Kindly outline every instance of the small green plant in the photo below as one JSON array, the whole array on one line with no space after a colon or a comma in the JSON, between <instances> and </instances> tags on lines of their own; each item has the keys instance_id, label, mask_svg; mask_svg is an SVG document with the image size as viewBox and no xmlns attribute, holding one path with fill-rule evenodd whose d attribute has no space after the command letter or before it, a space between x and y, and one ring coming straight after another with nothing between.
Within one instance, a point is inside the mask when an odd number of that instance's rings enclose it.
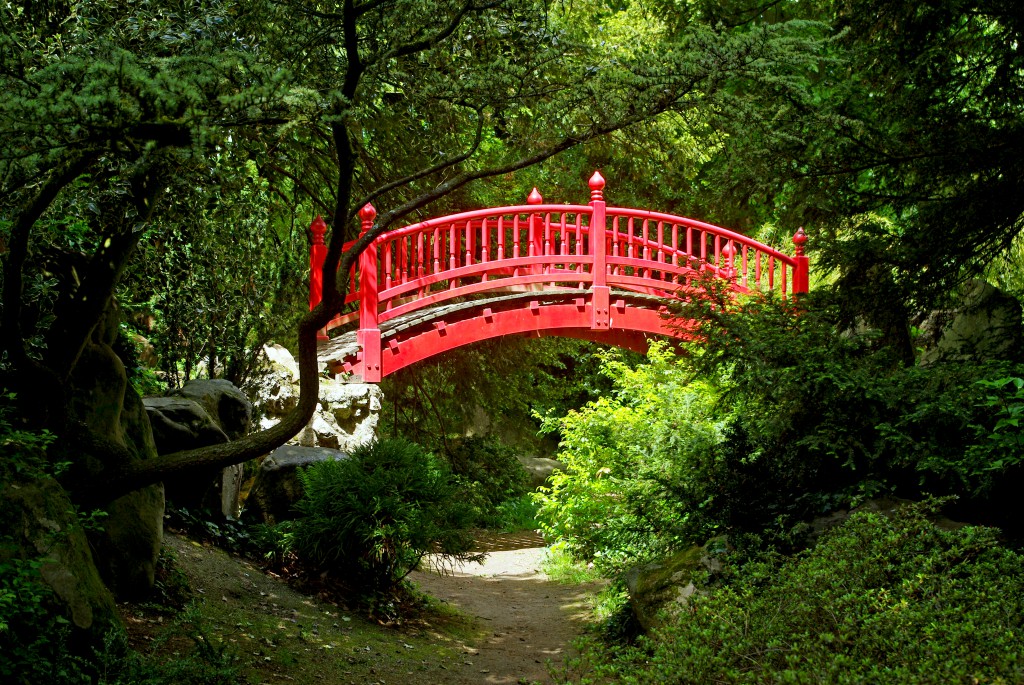
<instances>
[{"instance_id":1,"label":"small green plant","mask_svg":"<svg viewBox=\"0 0 1024 685\"><path fill-rule=\"evenodd\" d=\"M514 514L515 504L511 504L526 494L528 489L528 474L515 455L515 451L496 438L488 436L463 438L447 441L443 453L462 491L462 497L476 509L476 526L488 528L503 528L517 524L508 517L520 516L522 521L528 515L524 510Z\"/></svg>"},{"instance_id":2,"label":"small green plant","mask_svg":"<svg viewBox=\"0 0 1024 685\"><path fill-rule=\"evenodd\" d=\"M144 653L130 649L124 632L112 631L107 635L102 649L98 650L90 661L97 674L94 682L98 685L238 685L242 682L236 657L226 642L211 636L196 605L187 605L166 630L157 635ZM186 639L191 647L180 651L176 646L170 653L167 647L170 642Z\"/></svg>"},{"instance_id":3,"label":"small green plant","mask_svg":"<svg viewBox=\"0 0 1024 685\"><path fill-rule=\"evenodd\" d=\"M972 446L972 455L980 470L988 472L1000 471L1011 466L1019 465L1024 459L1024 378L1016 377L1007 377L993 380L980 380L977 384L986 390L986 398L978 405L993 412L995 421L991 428L979 424L972 425L978 440L976 445Z\"/></svg>"},{"instance_id":4,"label":"small green plant","mask_svg":"<svg viewBox=\"0 0 1024 685\"><path fill-rule=\"evenodd\" d=\"M542 565L542 570L552 581L574 585L598 580L603 577L592 562L581 561L567 552L565 542L560 540L547 549L547 553Z\"/></svg>"},{"instance_id":5,"label":"small green plant","mask_svg":"<svg viewBox=\"0 0 1024 685\"><path fill-rule=\"evenodd\" d=\"M536 530L539 526L537 519L538 506L530 494L524 494L508 499L500 503L495 507L492 515L484 520L485 527L503 532L514 532Z\"/></svg>"},{"instance_id":6,"label":"small green plant","mask_svg":"<svg viewBox=\"0 0 1024 685\"><path fill-rule=\"evenodd\" d=\"M42 677L59 665L62 670L74 670L63 652L62 645L69 626L66 618L51 614L49 604L52 591L43 584L39 571L43 563L42 559L21 559L14 556L16 550L12 539L0 537L0 677L26 683L34 677Z\"/></svg>"},{"instance_id":7,"label":"small green plant","mask_svg":"<svg viewBox=\"0 0 1024 685\"><path fill-rule=\"evenodd\" d=\"M0 450L3 454L0 464L0 484L13 478L32 479L48 474L57 473L66 468L66 464L51 465L46 455L47 448L56 439L53 434L46 430L38 431L20 429L10 423L11 408L16 398L14 393L0 394Z\"/></svg>"},{"instance_id":8,"label":"small green plant","mask_svg":"<svg viewBox=\"0 0 1024 685\"><path fill-rule=\"evenodd\" d=\"M446 465L416 445L398 438L375 442L357 449L346 459L321 462L301 472L305 496L295 505L300 517L293 522L291 537L292 549L301 561L350 581L377 597L393 592L429 551L448 561L471 559L472 538L469 531L474 509L461 498Z\"/></svg>"}]
</instances>

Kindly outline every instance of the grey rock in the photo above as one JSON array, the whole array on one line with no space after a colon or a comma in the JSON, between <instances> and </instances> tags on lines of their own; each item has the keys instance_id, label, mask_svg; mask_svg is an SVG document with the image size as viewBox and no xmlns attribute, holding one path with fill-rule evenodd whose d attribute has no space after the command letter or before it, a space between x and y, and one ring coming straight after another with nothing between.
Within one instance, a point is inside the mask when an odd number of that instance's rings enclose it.
<instances>
[{"instance_id":1,"label":"grey rock","mask_svg":"<svg viewBox=\"0 0 1024 685\"><path fill-rule=\"evenodd\" d=\"M541 457L523 456L516 456L530 476L529 488L534 489L546 485L549 478L556 472L560 472L565 470L564 464L555 459Z\"/></svg>"},{"instance_id":2,"label":"grey rock","mask_svg":"<svg viewBox=\"0 0 1024 685\"><path fill-rule=\"evenodd\" d=\"M728 549L727 538L721 537L708 542L705 546L694 546L660 560L632 568L624 575L631 607L638 621L646 632L663 625L669 617L676 615L686 607L694 595L701 593L698 584L709 574L719 573L723 567L717 556Z\"/></svg>"},{"instance_id":3,"label":"grey rock","mask_svg":"<svg viewBox=\"0 0 1024 685\"><path fill-rule=\"evenodd\" d=\"M316 446L348 451L374 440L381 403L381 389L375 384L351 383L321 377L318 406L308 425L292 439L290 443L310 447ZM259 417L260 427L265 430L275 425L297 405L299 396L299 380L297 364L289 352L278 344L264 347L265 360L260 373L256 375L247 390Z\"/></svg>"},{"instance_id":4,"label":"grey rock","mask_svg":"<svg viewBox=\"0 0 1024 685\"><path fill-rule=\"evenodd\" d=\"M960 303L955 309L932 312L921 325L923 342L926 348L919 358L919 364L927 365L942 361L979 361L996 359L1019 360L1024 352L1024 329L1022 325L1022 305L1013 297L1006 294L984 281L975 279L966 284Z\"/></svg>"},{"instance_id":5,"label":"grey rock","mask_svg":"<svg viewBox=\"0 0 1024 685\"><path fill-rule=\"evenodd\" d=\"M160 455L170 454L179 451L228 442L228 436L215 419L195 400L178 396L144 398L143 402L149 415L157 450Z\"/></svg>"},{"instance_id":6,"label":"grey rock","mask_svg":"<svg viewBox=\"0 0 1024 685\"><path fill-rule=\"evenodd\" d=\"M213 417L230 440L236 440L248 434L253 412L252 405L244 393L229 381L222 379L212 379L200 380L196 379L188 382L175 394L195 401L206 410L209 415Z\"/></svg>"},{"instance_id":7,"label":"grey rock","mask_svg":"<svg viewBox=\"0 0 1024 685\"><path fill-rule=\"evenodd\" d=\"M161 455L228 442L228 436L216 419L196 400L181 396L143 398L143 402L151 423L157 452ZM203 509L213 512L219 512L226 517L232 516L237 507L232 504L225 512L223 487L224 477L221 469L209 469L199 473L191 473L185 476L167 478L164 482L167 497L178 506L196 510Z\"/></svg>"}]
</instances>

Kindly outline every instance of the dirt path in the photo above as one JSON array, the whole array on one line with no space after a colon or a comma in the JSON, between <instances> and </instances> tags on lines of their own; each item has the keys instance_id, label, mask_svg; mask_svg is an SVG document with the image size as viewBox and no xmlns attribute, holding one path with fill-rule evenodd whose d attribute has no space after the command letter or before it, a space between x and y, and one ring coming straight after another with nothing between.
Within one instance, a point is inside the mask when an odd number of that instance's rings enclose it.
<instances>
[{"instance_id":1,"label":"dirt path","mask_svg":"<svg viewBox=\"0 0 1024 685\"><path fill-rule=\"evenodd\" d=\"M446 575L418 572L410 578L424 591L438 599L452 604L481 623L487 632L487 638L465 646L465 660L446 682L458 685L548 683L549 664L558 669L571 649L570 642L582 632L591 608L587 599L599 589L596 585L564 585L550 581L540 569L546 551L540 537L532 533L491 535L477 541L488 556L483 564L467 564Z\"/></svg>"},{"instance_id":2,"label":"dirt path","mask_svg":"<svg viewBox=\"0 0 1024 685\"><path fill-rule=\"evenodd\" d=\"M589 609L588 598L599 589L597 585L564 585L548 580L539 568L545 552L538 537L532 534L492 535L479 540L489 555L484 565L470 564L446 576L418 572L411 578L429 595L458 609L402 628L384 627L289 587L280 579L264 573L251 562L205 544L168 534L164 542L193 592L205 634L216 644L227 648L247 681L264 685L471 685L550 683L548 661L557 669L564 661L573 638L582 632ZM144 605L121 605L134 647L147 650L174 620ZM166 643L163 651L188 651L191 641L181 636Z\"/></svg>"}]
</instances>

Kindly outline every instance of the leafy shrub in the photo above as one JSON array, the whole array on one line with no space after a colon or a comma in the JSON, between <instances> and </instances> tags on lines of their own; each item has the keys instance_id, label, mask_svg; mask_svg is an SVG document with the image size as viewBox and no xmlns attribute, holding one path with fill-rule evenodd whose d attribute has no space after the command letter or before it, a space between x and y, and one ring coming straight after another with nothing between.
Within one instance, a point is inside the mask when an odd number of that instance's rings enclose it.
<instances>
[{"instance_id":1,"label":"leafy shrub","mask_svg":"<svg viewBox=\"0 0 1024 685\"><path fill-rule=\"evenodd\" d=\"M372 443L354 450L348 459L322 462L300 472L305 496L295 505L300 517L293 522L291 545L299 559L318 568L346 577L355 584L376 593L390 592L413 570L427 552L436 552L449 561L468 559L472 540L468 530L473 516L472 507L462 500L446 465L416 445L397 438Z\"/></svg>"},{"instance_id":2,"label":"leafy shrub","mask_svg":"<svg viewBox=\"0 0 1024 685\"><path fill-rule=\"evenodd\" d=\"M725 586L714 588L638 647L619 650L615 658L595 666L596 682L643 683L901 683L1015 683L1024 681L1024 557L999 545L996 530L973 526L945 532L927 521L928 507L917 505L903 509L889 518L874 513L859 513L824 538L814 550L789 559L769 555L748 562L728 576ZM591 657L600 662L599 653L591 649Z\"/></svg>"},{"instance_id":3,"label":"leafy shrub","mask_svg":"<svg viewBox=\"0 0 1024 685\"><path fill-rule=\"evenodd\" d=\"M505 532L532 531L538 529L539 524L537 520L538 506L530 494L523 494L518 497L505 500L495 507L491 516L485 519L484 524L486 528L495 529Z\"/></svg>"},{"instance_id":4,"label":"leafy shrub","mask_svg":"<svg viewBox=\"0 0 1024 685\"><path fill-rule=\"evenodd\" d=\"M518 497L527 491L529 478L528 474L516 457L513 449L492 437L467 437L450 443L446 453L452 472L464 481L479 484L480 493L488 507L492 508L506 500Z\"/></svg>"},{"instance_id":5,"label":"leafy shrub","mask_svg":"<svg viewBox=\"0 0 1024 685\"><path fill-rule=\"evenodd\" d=\"M20 559L10 555L14 551L13 542L9 538L0 540L0 593L0 676L7 682L28 683L40 678L58 677L60 682L86 682L86 675L64 647L70 627L68 620L51 612L52 591L42 581L39 570L43 563L41 559Z\"/></svg>"},{"instance_id":6,"label":"leafy shrub","mask_svg":"<svg viewBox=\"0 0 1024 685\"><path fill-rule=\"evenodd\" d=\"M526 520L533 518L533 513L522 499L528 491L529 475L517 458L513 449L493 436L462 438L445 442L444 454L457 481L465 501L471 504L476 512L474 525L487 528L501 528L511 526L521 529L536 527Z\"/></svg>"},{"instance_id":7,"label":"leafy shrub","mask_svg":"<svg viewBox=\"0 0 1024 685\"><path fill-rule=\"evenodd\" d=\"M704 515L715 501L714 480L708 477L721 466L717 450L724 443L726 423L716 410L718 391L707 383L693 383L675 364L675 355L664 345L652 345L648 364L633 369L610 356L605 361L605 372L613 379L615 391L558 420L548 419L546 429L561 431L559 458L567 468L552 475L549 487L541 488L537 496L541 528L548 537L561 539L570 555L585 560L594 559L604 570L615 570L642 557L652 556L689 537L708 538L716 522Z\"/></svg>"}]
</instances>

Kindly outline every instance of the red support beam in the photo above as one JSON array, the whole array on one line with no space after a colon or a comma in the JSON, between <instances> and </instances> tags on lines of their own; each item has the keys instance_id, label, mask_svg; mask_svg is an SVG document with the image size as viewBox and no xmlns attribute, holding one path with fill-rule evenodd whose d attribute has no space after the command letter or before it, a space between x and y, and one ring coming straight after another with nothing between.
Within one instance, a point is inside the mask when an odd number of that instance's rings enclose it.
<instances>
[{"instance_id":1,"label":"red support beam","mask_svg":"<svg viewBox=\"0 0 1024 685\"><path fill-rule=\"evenodd\" d=\"M310 285L309 302L310 310L314 309L322 300L323 274L323 266L326 254L325 236L327 225L319 214L312 222L310 227L312 238L312 242L310 250ZM318 339L324 340L329 339L325 330L321 329L318 333Z\"/></svg>"},{"instance_id":2,"label":"red support beam","mask_svg":"<svg viewBox=\"0 0 1024 685\"><path fill-rule=\"evenodd\" d=\"M361 374L365 382L379 382L381 378L381 333L378 322L378 265L376 244L371 244L361 254L359 259L360 281L360 297L358 341L362 349ZM359 211L362 235L371 229L377 212L370 203Z\"/></svg>"}]
</instances>

